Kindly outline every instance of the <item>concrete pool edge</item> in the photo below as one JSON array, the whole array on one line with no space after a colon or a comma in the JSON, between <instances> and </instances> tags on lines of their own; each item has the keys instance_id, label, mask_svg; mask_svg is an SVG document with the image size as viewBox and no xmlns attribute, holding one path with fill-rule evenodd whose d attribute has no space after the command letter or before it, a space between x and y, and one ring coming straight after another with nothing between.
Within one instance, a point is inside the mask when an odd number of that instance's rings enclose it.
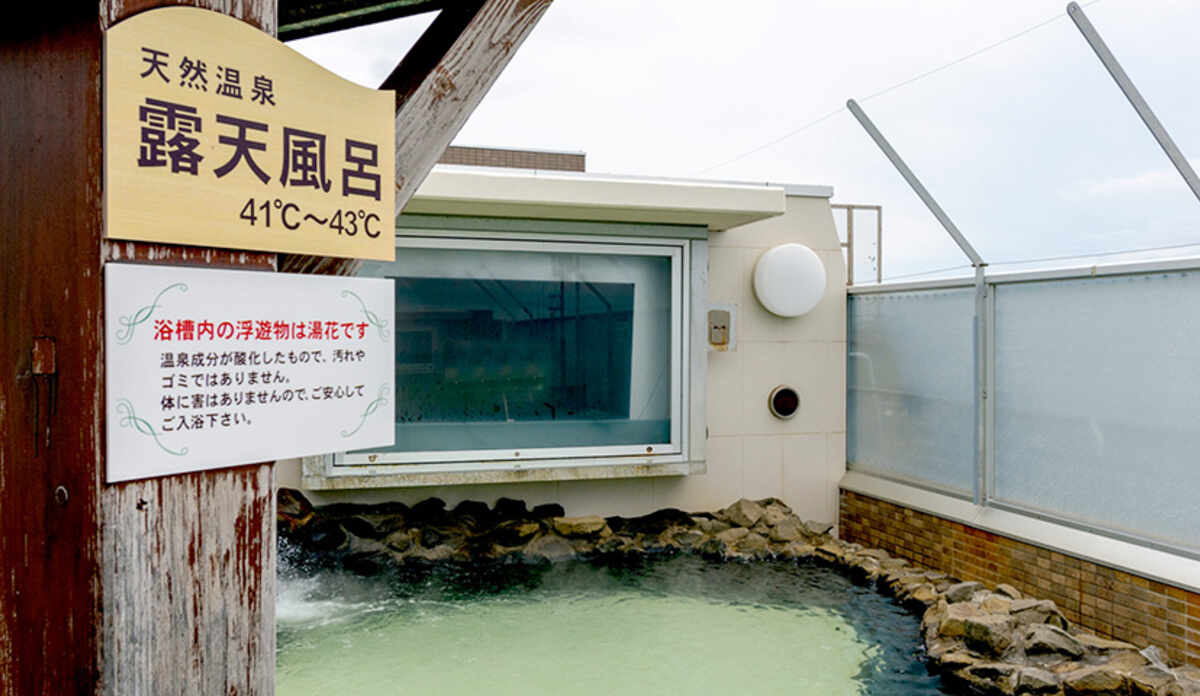
<instances>
[{"instance_id":1,"label":"concrete pool edge","mask_svg":"<svg viewBox=\"0 0 1200 696\"><path fill-rule=\"evenodd\" d=\"M311 506L299 491L280 489L278 519L280 537L306 557L361 573L377 572L390 566L484 560L543 562L598 556L688 552L731 560L812 559L833 565L923 615L921 630L930 669L941 673L948 684L958 689L991 694L1143 694L1181 696L1200 693L1200 670L1187 666L1174 670L1157 667L1131 644L1103 639L1072 627L1052 601L1028 598L1009 585L990 590L979 583L964 583L940 571L924 569L885 552L829 537L829 524L802 521L779 499L741 500L715 513L689 513L668 508L638 518L565 517L559 505L541 505L529 511L522 501L502 499L493 507L467 501L448 511L441 500L429 499L411 507L399 504Z\"/></svg>"}]
</instances>

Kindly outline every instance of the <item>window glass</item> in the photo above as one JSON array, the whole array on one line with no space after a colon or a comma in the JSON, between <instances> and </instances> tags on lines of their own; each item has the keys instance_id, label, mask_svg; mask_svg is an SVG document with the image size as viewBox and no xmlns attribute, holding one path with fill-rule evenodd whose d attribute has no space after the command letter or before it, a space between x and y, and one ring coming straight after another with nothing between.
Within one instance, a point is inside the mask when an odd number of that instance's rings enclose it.
<instances>
[{"instance_id":1,"label":"window glass","mask_svg":"<svg viewBox=\"0 0 1200 696\"><path fill-rule=\"evenodd\" d=\"M670 443L673 378L673 256L528 250L519 246L515 249L399 248L395 263L364 263L363 274L395 278L396 301L395 332L396 344L396 446L372 452L412 453L431 452L493 452L493 458L534 457L538 449L661 444Z\"/></svg>"}]
</instances>

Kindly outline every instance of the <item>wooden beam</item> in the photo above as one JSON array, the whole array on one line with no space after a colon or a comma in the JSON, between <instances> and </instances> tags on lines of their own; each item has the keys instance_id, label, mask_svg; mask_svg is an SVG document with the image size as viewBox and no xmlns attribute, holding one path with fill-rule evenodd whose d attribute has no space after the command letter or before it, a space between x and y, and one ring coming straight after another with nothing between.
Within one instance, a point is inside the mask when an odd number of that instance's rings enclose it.
<instances>
[{"instance_id":1,"label":"wooden beam","mask_svg":"<svg viewBox=\"0 0 1200 696\"><path fill-rule=\"evenodd\" d=\"M460 4L444 9L380 87L397 91L396 138L396 213L400 213L548 7L552 0L466 0ZM353 275L360 264L354 260L297 255L280 255L280 270L285 272Z\"/></svg>"}]
</instances>

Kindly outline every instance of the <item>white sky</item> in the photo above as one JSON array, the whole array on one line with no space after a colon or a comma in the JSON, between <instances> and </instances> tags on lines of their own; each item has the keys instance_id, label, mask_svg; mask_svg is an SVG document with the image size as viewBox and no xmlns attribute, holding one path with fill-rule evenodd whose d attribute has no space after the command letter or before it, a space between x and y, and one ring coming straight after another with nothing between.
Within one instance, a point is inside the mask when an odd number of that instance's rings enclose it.
<instances>
[{"instance_id":1,"label":"white sky","mask_svg":"<svg viewBox=\"0 0 1200 696\"><path fill-rule=\"evenodd\" d=\"M841 107L850 96L856 98L989 263L1196 243L1187 249L1042 264L1055 266L1200 254L1200 203L1192 195L1066 16L964 62L875 98L863 98L1000 41L1064 12L1065 1L1026 0L986 3L963 0L743 0L739 2L708 0L556 0L456 139L459 144L586 151L588 171L833 185L836 201L884 206L884 278L964 264L966 260L846 111L745 158L723 164ZM1200 3L1195 0L1102 0L1084 9L1185 154L1200 166ZM432 18L429 14L294 42L290 45L340 75L376 87ZM874 249L864 245L857 255L859 277L870 267ZM856 230L873 228L874 218L859 214Z\"/></svg>"}]
</instances>

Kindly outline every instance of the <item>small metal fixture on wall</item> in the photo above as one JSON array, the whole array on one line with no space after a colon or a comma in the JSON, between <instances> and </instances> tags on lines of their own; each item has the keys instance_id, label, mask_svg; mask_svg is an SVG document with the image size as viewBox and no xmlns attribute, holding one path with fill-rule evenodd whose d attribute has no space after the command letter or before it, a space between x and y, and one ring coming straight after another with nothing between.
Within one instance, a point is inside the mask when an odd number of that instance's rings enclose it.
<instances>
[{"instance_id":1,"label":"small metal fixture on wall","mask_svg":"<svg viewBox=\"0 0 1200 696\"><path fill-rule=\"evenodd\" d=\"M786 420L795 416L799 409L800 403L799 395L795 389L786 385L779 385L772 390L768 398L768 407L772 415L782 420Z\"/></svg>"}]
</instances>

